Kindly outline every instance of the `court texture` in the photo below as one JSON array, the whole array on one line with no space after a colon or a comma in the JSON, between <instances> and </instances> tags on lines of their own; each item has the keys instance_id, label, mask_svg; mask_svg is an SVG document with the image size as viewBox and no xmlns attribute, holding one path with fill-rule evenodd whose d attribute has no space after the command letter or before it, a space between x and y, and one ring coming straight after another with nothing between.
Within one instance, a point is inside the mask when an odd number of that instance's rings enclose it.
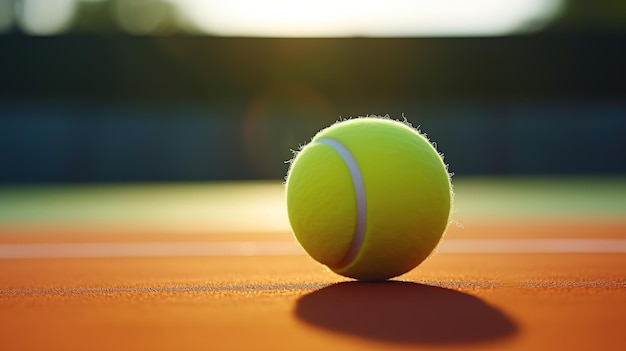
<instances>
[{"instance_id":1,"label":"court texture","mask_svg":"<svg viewBox=\"0 0 626 351\"><path fill-rule=\"evenodd\" d=\"M416 269L391 281L376 283L357 282L332 273L306 255L291 234L286 214L283 185L279 182L146 183L73 185L13 185L0 187L0 350L477 350L626 350L624 332L626 305L626 180L622 177L565 178L557 177L454 177L455 199L450 227L435 253Z\"/></svg>"}]
</instances>

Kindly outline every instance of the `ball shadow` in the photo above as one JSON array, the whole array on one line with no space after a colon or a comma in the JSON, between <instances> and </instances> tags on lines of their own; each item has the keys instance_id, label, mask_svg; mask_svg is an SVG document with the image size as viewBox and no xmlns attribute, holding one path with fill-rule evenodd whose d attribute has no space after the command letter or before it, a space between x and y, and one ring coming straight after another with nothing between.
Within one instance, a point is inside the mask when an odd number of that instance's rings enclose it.
<instances>
[{"instance_id":1,"label":"ball shadow","mask_svg":"<svg viewBox=\"0 0 626 351\"><path fill-rule=\"evenodd\" d=\"M381 283L345 282L332 285L305 295L297 301L294 313L297 318L309 324L332 331L364 338L388 342L411 344L451 344L487 341L505 338L516 333L518 329L517 325L501 311L474 296L446 288L407 282L390 281Z\"/></svg>"}]
</instances>

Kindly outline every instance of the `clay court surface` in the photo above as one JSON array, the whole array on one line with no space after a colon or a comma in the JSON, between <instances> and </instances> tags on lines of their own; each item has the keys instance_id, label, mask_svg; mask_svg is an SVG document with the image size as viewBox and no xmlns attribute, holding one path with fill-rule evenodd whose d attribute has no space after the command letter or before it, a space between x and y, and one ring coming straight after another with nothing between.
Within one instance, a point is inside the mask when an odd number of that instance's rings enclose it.
<instances>
[{"instance_id":1,"label":"clay court surface","mask_svg":"<svg viewBox=\"0 0 626 351\"><path fill-rule=\"evenodd\" d=\"M378 350L411 349L459 350L626 350L624 331L626 304L626 180L622 178L537 179L457 178L453 221L438 251L414 271L385 283L359 283L331 273L303 253L289 231L280 182L241 183L18 186L0 188L0 350Z\"/></svg>"}]
</instances>

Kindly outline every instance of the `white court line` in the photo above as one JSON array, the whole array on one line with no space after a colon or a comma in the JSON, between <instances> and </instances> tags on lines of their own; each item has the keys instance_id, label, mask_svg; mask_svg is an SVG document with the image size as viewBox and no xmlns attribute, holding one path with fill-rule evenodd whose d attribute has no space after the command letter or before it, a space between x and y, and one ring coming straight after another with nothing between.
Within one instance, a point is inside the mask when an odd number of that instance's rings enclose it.
<instances>
[{"instance_id":1,"label":"white court line","mask_svg":"<svg viewBox=\"0 0 626 351\"><path fill-rule=\"evenodd\" d=\"M295 242L287 241L279 242L170 242L92 243L65 243L43 244L0 244L0 259L35 258L77 258L100 257L187 257L210 256L253 256L276 255L295 255L302 254L303 250Z\"/></svg>"},{"instance_id":2,"label":"white court line","mask_svg":"<svg viewBox=\"0 0 626 351\"><path fill-rule=\"evenodd\" d=\"M60 243L38 244L0 244L0 259L59 258L131 257L186 257L217 256L261 256L284 255L300 255L305 253L295 241L277 241L275 242L195 242L95 243ZM551 253L626 253L626 239L451 239L443 241L436 251L443 254Z\"/></svg>"},{"instance_id":3,"label":"white court line","mask_svg":"<svg viewBox=\"0 0 626 351\"><path fill-rule=\"evenodd\" d=\"M626 253L626 239L453 239L449 240L444 240L437 250L437 252L444 253L476 253L480 254L495 253Z\"/></svg>"}]
</instances>

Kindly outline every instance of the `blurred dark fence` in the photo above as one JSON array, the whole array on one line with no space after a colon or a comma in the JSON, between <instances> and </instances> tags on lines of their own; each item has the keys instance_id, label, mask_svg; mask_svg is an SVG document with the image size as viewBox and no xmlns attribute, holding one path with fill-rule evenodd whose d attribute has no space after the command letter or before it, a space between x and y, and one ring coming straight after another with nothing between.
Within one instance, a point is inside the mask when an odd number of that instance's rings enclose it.
<instances>
[{"instance_id":1,"label":"blurred dark fence","mask_svg":"<svg viewBox=\"0 0 626 351\"><path fill-rule=\"evenodd\" d=\"M43 182L205 180L279 178L285 175L292 150L307 141L317 130L340 118L377 113L406 119L426 132L444 154L452 172L458 174L624 174L626 165L626 34L553 34L497 38L345 39L269 39L190 37L70 36L50 37L0 36L0 182Z\"/></svg>"}]
</instances>

